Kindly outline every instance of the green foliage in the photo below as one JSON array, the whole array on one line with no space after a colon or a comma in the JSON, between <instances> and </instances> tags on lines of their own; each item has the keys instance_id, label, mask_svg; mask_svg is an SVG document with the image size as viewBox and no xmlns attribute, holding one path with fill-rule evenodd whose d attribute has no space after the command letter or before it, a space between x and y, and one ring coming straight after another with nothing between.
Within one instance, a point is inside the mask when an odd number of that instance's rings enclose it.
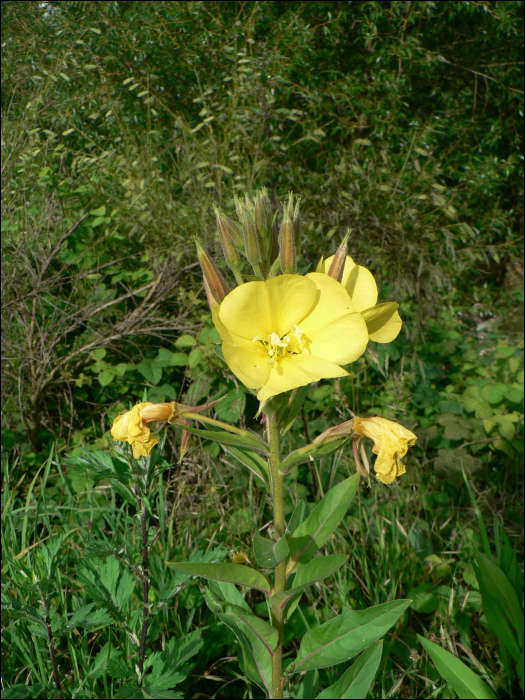
<instances>
[{"instance_id":1,"label":"green foliage","mask_svg":"<svg viewBox=\"0 0 525 700\"><path fill-rule=\"evenodd\" d=\"M289 539L326 496L355 470L349 446L342 441L323 451L297 452L328 426L356 415L382 414L416 431L419 440L407 457L407 473L395 486L363 488L307 563L298 564L290 584L298 590L285 603L285 665L292 662L308 632L344 614L405 599L414 600L379 644L372 644L355 660L290 679L293 697L453 697L454 681L439 674L419 646L416 634L441 642L441 658L494 684L498 696L520 694L515 674L522 668L516 603L489 574L496 566L523 606L521 500L523 482L522 107L523 3L341 3L340 2L2 3L2 270L3 274L2 399L3 696L54 697L49 630L61 679L75 697L135 697L138 627L142 606L140 534L137 529L136 473L127 447L109 457L111 419L140 400L193 403L223 396L214 416L260 433L255 399L226 372L194 258L192 237L197 234L218 252L212 203L233 217L234 196L266 185L277 202L291 189L302 198L304 262L314 268L320 256L333 253L347 226L353 227L349 253L375 273L382 300L398 299L405 328L394 344L371 346L347 378L294 392L280 408L284 455L289 456L285 502ZM185 458L179 466L178 428L158 431L163 452L152 452L148 485L141 483L140 500L148 515L150 621L143 688L152 697L242 697L250 678L254 698L265 685L250 656L257 634L250 616L268 617L268 603L261 592L209 580L216 607L204 607L198 578L164 569L165 560L219 567L228 550L251 551L253 523L266 524L272 515L261 491L269 481L264 449L254 452L229 432L220 443L212 426L195 428ZM286 547L264 538L262 565L277 561ZM244 677L232 659L243 651Z\"/></svg>"}]
</instances>

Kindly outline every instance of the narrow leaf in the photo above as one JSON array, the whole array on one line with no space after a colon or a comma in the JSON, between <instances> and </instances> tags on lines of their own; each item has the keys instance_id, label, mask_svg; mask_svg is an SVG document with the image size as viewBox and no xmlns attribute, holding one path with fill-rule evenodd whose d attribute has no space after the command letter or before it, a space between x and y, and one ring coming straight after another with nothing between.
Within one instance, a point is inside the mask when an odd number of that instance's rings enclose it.
<instances>
[{"instance_id":1,"label":"narrow leaf","mask_svg":"<svg viewBox=\"0 0 525 700\"><path fill-rule=\"evenodd\" d=\"M244 671L249 679L256 684L265 692L267 697L271 697L272 667L272 657L266 645L262 643L258 636L254 634L250 626L244 624L239 617L227 615L220 615L221 619L227 624L234 633L240 642L244 664Z\"/></svg>"},{"instance_id":2,"label":"narrow leaf","mask_svg":"<svg viewBox=\"0 0 525 700\"><path fill-rule=\"evenodd\" d=\"M361 654L359 658L343 675L336 683L325 689L317 696L317 700L329 700L333 698L339 698L349 700L360 700L366 697L369 691L380 663L382 655L383 643L383 639L371 645L368 649Z\"/></svg>"},{"instance_id":3,"label":"narrow leaf","mask_svg":"<svg viewBox=\"0 0 525 700\"><path fill-rule=\"evenodd\" d=\"M486 683L458 658L438 645L425 639L424 637L417 635L418 639L431 658L436 668L442 677L453 689L460 699L494 699L497 697Z\"/></svg>"},{"instance_id":4,"label":"narrow leaf","mask_svg":"<svg viewBox=\"0 0 525 700\"><path fill-rule=\"evenodd\" d=\"M222 444L245 447L265 452L266 448L265 444L260 440L254 437L249 437L223 431L208 430L195 428L192 426L184 426L184 430L191 433L210 440L216 441Z\"/></svg>"},{"instance_id":5,"label":"narrow leaf","mask_svg":"<svg viewBox=\"0 0 525 700\"><path fill-rule=\"evenodd\" d=\"M295 577L291 589L279 594L272 595L272 601L278 603L281 608L284 608L288 601L299 592L316 581L322 580L333 574L348 558L347 555L341 554L334 554L336 555L321 556L313 558L305 564L298 564Z\"/></svg>"},{"instance_id":6,"label":"narrow leaf","mask_svg":"<svg viewBox=\"0 0 525 700\"><path fill-rule=\"evenodd\" d=\"M224 449L251 471L262 481L267 485L269 484L269 479L267 462L255 452L251 452L246 449L223 444Z\"/></svg>"},{"instance_id":7,"label":"narrow leaf","mask_svg":"<svg viewBox=\"0 0 525 700\"><path fill-rule=\"evenodd\" d=\"M372 607L362 611L351 611L343 614L329 621L318 627L310 629L302 639L297 658L293 665L294 672L298 672L333 665L344 662L359 653L373 642L382 637L395 623L410 604L411 600L400 600Z\"/></svg>"},{"instance_id":8,"label":"narrow leaf","mask_svg":"<svg viewBox=\"0 0 525 700\"><path fill-rule=\"evenodd\" d=\"M247 566L237 564L207 563L175 562L165 562L168 567L178 572L193 576L199 576L208 579L219 581L225 581L238 585L242 585L257 589L269 595L270 593L270 583L262 574Z\"/></svg>"},{"instance_id":9,"label":"narrow leaf","mask_svg":"<svg viewBox=\"0 0 525 700\"><path fill-rule=\"evenodd\" d=\"M295 531L289 541L290 555L297 562L306 563L315 553L319 548L323 546L343 518L350 502L355 494L359 483L360 475L356 473L331 489L314 508L311 513Z\"/></svg>"}]
</instances>

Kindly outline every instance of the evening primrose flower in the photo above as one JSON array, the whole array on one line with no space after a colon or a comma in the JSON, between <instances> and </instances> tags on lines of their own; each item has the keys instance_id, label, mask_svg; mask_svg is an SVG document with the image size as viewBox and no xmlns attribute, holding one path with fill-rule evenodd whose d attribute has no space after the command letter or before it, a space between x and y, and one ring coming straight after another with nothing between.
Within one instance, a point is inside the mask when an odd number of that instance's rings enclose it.
<instances>
[{"instance_id":1,"label":"evening primrose flower","mask_svg":"<svg viewBox=\"0 0 525 700\"><path fill-rule=\"evenodd\" d=\"M363 418L356 416L353 420L353 432L359 436L371 438L375 444L371 451L378 456L373 467L380 481L387 484L392 482L395 478L406 472L406 468L401 459L407 452L408 447L414 445L417 438L413 433L400 424L378 416Z\"/></svg>"},{"instance_id":2,"label":"evening primrose flower","mask_svg":"<svg viewBox=\"0 0 525 700\"><path fill-rule=\"evenodd\" d=\"M212 310L214 323L223 341L222 351L229 368L247 387L258 390L257 398L262 401L286 391L321 379L344 376L348 374L341 366L355 361L365 350L368 340L367 327L362 315L355 312L350 298L343 286L328 275L311 273L305 277L297 275L282 275L263 281L248 282L230 292L220 305L215 303Z\"/></svg>"},{"instance_id":3,"label":"evening primrose flower","mask_svg":"<svg viewBox=\"0 0 525 700\"><path fill-rule=\"evenodd\" d=\"M214 401L194 407L173 402L154 403L148 402L136 404L131 410L115 418L111 430L111 434L114 440L128 442L132 447L134 458L148 456L151 450L159 441L151 435L148 423L158 421L167 421L171 424L188 425L188 421L183 417L188 413L196 413L213 406L219 401Z\"/></svg>"},{"instance_id":4,"label":"evening primrose flower","mask_svg":"<svg viewBox=\"0 0 525 700\"><path fill-rule=\"evenodd\" d=\"M378 296L377 286L373 275L367 268L355 264L350 256L346 256L341 282L351 297L354 309L361 313L366 323L371 340L382 343L388 343L395 339L399 333L402 325L401 319L397 310L399 305L395 302L388 302L380 304L376 304ZM330 269L334 256L330 256L325 261L322 257L317 267L317 272L327 274Z\"/></svg>"}]
</instances>

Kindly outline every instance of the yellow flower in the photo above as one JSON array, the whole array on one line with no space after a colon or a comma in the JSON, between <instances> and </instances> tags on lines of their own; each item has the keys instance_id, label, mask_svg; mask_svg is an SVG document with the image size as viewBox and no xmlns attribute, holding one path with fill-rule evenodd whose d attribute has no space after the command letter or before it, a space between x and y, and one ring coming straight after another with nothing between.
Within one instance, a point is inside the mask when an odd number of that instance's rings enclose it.
<instances>
[{"instance_id":1,"label":"yellow flower","mask_svg":"<svg viewBox=\"0 0 525 700\"><path fill-rule=\"evenodd\" d=\"M402 324L398 311L398 304L394 302L388 302L380 304L376 304L378 296L377 286L374 277L368 269L360 265L356 265L350 256L346 256L341 282L350 295L355 310L361 313L367 325L369 335L371 340L382 343L390 342L396 338L400 331ZM334 255L324 260L322 257L317 267L317 272L328 274Z\"/></svg>"},{"instance_id":2,"label":"yellow flower","mask_svg":"<svg viewBox=\"0 0 525 700\"><path fill-rule=\"evenodd\" d=\"M150 430L147 426L147 422L140 412L155 404L148 402L137 404L128 412L115 418L111 430L111 434L114 440L128 442L132 447L134 457L148 456L150 451L158 441L151 435Z\"/></svg>"},{"instance_id":3,"label":"yellow flower","mask_svg":"<svg viewBox=\"0 0 525 700\"><path fill-rule=\"evenodd\" d=\"M415 435L400 424L378 416L363 418L356 416L353 420L353 431L363 437L371 438L374 442L373 453L378 455L374 467L378 479L384 483L391 483L395 477L405 473L406 469L400 458L406 454L408 447L414 445L417 439Z\"/></svg>"},{"instance_id":4,"label":"yellow flower","mask_svg":"<svg viewBox=\"0 0 525 700\"><path fill-rule=\"evenodd\" d=\"M249 388L258 389L258 399L262 401L286 391L321 379L343 376L349 374L340 366L354 361L364 352L368 339L367 327L361 314L355 312L351 300L341 284L327 275L311 272L305 277L297 275L282 275L263 281L248 282L231 291L221 304L214 304L212 311L215 325L223 340L222 349L225 359L232 372Z\"/></svg>"}]
</instances>

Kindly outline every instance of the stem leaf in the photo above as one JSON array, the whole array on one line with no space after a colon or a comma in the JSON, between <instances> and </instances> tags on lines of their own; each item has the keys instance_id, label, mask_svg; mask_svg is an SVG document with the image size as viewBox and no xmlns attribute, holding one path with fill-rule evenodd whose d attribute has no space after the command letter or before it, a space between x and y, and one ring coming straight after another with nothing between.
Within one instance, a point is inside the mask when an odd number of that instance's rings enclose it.
<instances>
[{"instance_id":1,"label":"stem leaf","mask_svg":"<svg viewBox=\"0 0 525 700\"><path fill-rule=\"evenodd\" d=\"M297 528L289 540L290 556L297 562L306 563L315 553L319 548L323 546L344 517L349 504L356 492L359 481L360 475L356 473L328 491L318 504L314 508L310 514Z\"/></svg>"},{"instance_id":2,"label":"stem leaf","mask_svg":"<svg viewBox=\"0 0 525 700\"><path fill-rule=\"evenodd\" d=\"M304 671L336 664L344 662L359 653L373 642L382 637L395 623L411 603L411 600L399 600L372 607L362 611L351 611L343 614L315 628L310 629L302 639L297 658L293 665L294 672Z\"/></svg>"},{"instance_id":3,"label":"stem leaf","mask_svg":"<svg viewBox=\"0 0 525 700\"><path fill-rule=\"evenodd\" d=\"M289 546L285 536L276 541L271 540L256 533L253 540L253 546L255 558L257 562L261 567L268 568L274 567L288 556L289 552Z\"/></svg>"},{"instance_id":4,"label":"stem leaf","mask_svg":"<svg viewBox=\"0 0 525 700\"><path fill-rule=\"evenodd\" d=\"M269 595L271 590L269 581L259 572L249 567L240 564L176 562L166 562L166 565L173 570L192 576L198 576L217 581L225 581L238 585L242 585L257 589Z\"/></svg>"},{"instance_id":5,"label":"stem leaf","mask_svg":"<svg viewBox=\"0 0 525 700\"><path fill-rule=\"evenodd\" d=\"M242 448L223 444L224 449L251 471L262 481L267 485L269 484L268 467L267 462L258 454Z\"/></svg>"},{"instance_id":6,"label":"stem leaf","mask_svg":"<svg viewBox=\"0 0 525 700\"><path fill-rule=\"evenodd\" d=\"M373 681L381 660L383 645L383 639L371 645L368 649L361 654L359 658L339 679L336 683L331 686L326 688L317 696L317 700L328 700L334 698L339 698L349 700L359 700L367 697L368 692Z\"/></svg>"},{"instance_id":7,"label":"stem leaf","mask_svg":"<svg viewBox=\"0 0 525 700\"><path fill-rule=\"evenodd\" d=\"M226 445L230 445L239 446L261 451L265 451L265 446L263 442L255 438L239 435L218 430L210 430L195 428L193 426L185 425L183 430L199 436L205 439L213 440Z\"/></svg>"},{"instance_id":8,"label":"stem leaf","mask_svg":"<svg viewBox=\"0 0 525 700\"><path fill-rule=\"evenodd\" d=\"M284 608L288 601L299 592L314 582L322 580L328 577L336 571L349 557L343 554L332 555L315 557L305 564L298 564L296 571L295 578L292 585L293 587L283 593L272 595L272 602L277 602L280 607Z\"/></svg>"},{"instance_id":9,"label":"stem leaf","mask_svg":"<svg viewBox=\"0 0 525 700\"><path fill-rule=\"evenodd\" d=\"M445 681L449 683L460 699L461 698L495 699L497 697L486 683L475 673L458 658L448 651L436 644L417 634L418 639L431 658L436 668Z\"/></svg>"}]
</instances>

